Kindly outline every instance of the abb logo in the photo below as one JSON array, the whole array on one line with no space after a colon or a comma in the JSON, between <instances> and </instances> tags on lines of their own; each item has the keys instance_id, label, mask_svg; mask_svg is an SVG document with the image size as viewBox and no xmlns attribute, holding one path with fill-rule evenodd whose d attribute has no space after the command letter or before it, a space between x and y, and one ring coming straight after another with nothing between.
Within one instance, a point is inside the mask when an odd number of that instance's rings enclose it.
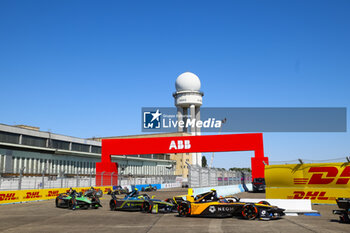
<instances>
[{"instance_id":1,"label":"abb logo","mask_svg":"<svg viewBox=\"0 0 350 233\"><path fill-rule=\"evenodd\" d=\"M25 199L38 198L42 197L39 195L39 192L27 192L26 195L27 196L23 198Z\"/></svg>"},{"instance_id":2,"label":"abb logo","mask_svg":"<svg viewBox=\"0 0 350 233\"><path fill-rule=\"evenodd\" d=\"M286 198L291 199L300 199L323 200L335 200L335 197L326 197L326 192L322 191L320 192L316 191L314 192L310 191L305 193L304 191L295 191L293 192L294 196L289 196Z\"/></svg>"},{"instance_id":3,"label":"abb logo","mask_svg":"<svg viewBox=\"0 0 350 233\"><path fill-rule=\"evenodd\" d=\"M308 172L310 173L314 173L311 177L310 179L306 178L294 178L294 184L329 184L336 180L336 184L348 184L348 183L350 179L350 166L346 166L342 172L340 173L339 178L336 178L339 172L337 167L311 167Z\"/></svg>"},{"instance_id":4,"label":"abb logo","mask_svg":"<svg viewBox=\"0 0 350 233\"><path fill-rule=\"evenodd\" d=\"M56 191L48 191L48 193L47 197L55 197L59 195L59 191L58 190Z\"/></svg>"},{"instance_id":5,"label":"abb logo","mask_svg":"<svg viewBox=\"0 0 350 233\"><path fill-rule=\"evenodd\" d=\"M0 194L0 201L2 201L15 200L19 198L15 196L15 193L8 193L6 194Z\"/></svg>"},{"instance_id":6,"label":"abb logo","mask_svg":"<svg viewBox=\"0 0 350 233\"><path fill-rule=\"evenodd\" d=\"M177 142L174 140L172 140L169 147L169 150L173 149L177 150L182 149L190 149L191 147L190 140L177 140Z\"/></svg>"}]
</instances>

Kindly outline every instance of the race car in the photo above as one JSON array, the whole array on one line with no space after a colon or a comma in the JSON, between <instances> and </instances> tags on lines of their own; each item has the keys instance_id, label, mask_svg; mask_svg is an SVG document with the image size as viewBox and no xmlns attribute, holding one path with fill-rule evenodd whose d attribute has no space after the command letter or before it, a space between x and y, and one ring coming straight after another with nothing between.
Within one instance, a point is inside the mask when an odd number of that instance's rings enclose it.
<instances>
[{"instance_id":1,"label":"race car","mask_svg":"<svg viewBox=\"0 0 350 233\"><path fill-rule=\"evenodd\" d=\"M152 191L157 191L157 187L156 186L152 186L150 183L149 186L145 187L142 187L141 191L149 192Z\"/></svg>"},{"instance_id":2,"label":"race car","mask_svg":"<svg viewBox=\"0 0 350 233\"><path fill-rule=\"evenodd\" d=\"M152 209L155 209L156 212L171 212L175 210L176 210L176 206L170 201L169 202L149 197L147 194L139 194L137 188L130 193L124 196L124 198L120 199L119 200L116 196L117 192L115 191L107 193L110 194L112 198L110 201L110 210L134 210L138 211L140 210L144 212L152 212Z\"/></svg>"},{"instance_id":3,"label":"race car","mask_svg":"<svg viewBox=\"0 0 350 233\"><path fill-rule=\"evenodd\" d=\"M69 192L60 194L56 197L55 202L56 207L73 209L73 210L81 208L86 209L91 208L89 207L96 209L102 206L99 199L102 195L102 191L101 190L97 191L96 190L92 188L84 193L79 192L79 194L76 190L70 189Z\"/></svg>"},{"instance_id":4,"label":"race car","mask_svg":"<svg viewBox=\"0 0 350 233\"><path fill-rule=\"evenodd\" d=\"M145 197L143 196L149 196L146 194L140 195L137 189L134 189L133 191L127 194L126 194L124 198L119 199L115 196L118 194L118 191L109 191L108 194L111 195L112 199L110 201L110 210L141 210L142 208L142 202L143 204Z\"/></svg>"},{"instance_id":5,"label":"race car","mask_svg":"<svg viewBox=\"0 0 350 233\"><path fill-rule=\"evenodd\" d=\"M340 222L345 223L350 223L350 198L340 198L336 199L337 204L340 209L341 207L341 210L333 210L333 214L337 214L340 215Z\"/></svg>"},{"instance_id":6,"label":"race car","mask_svg":"<svg viewBox=\"0 0 350 233\"><path fill-rule=\"evenodd\" d=\"M279 208L276 206L272 206L268 203L264 201L257 203L248 203L240 202L238 197L235 201L229 201L224 198L218 198L215 190L210 190L212 191L198 195L195 197L188 195L186 196L186 200L180 201L178 198L178 212L180 217L187 216L217 217L229 217L233 216L242 217L249 220L257 219L264 220L268 220L280 218L284 215L284 209Z\"/></svg>"}]
</instances>

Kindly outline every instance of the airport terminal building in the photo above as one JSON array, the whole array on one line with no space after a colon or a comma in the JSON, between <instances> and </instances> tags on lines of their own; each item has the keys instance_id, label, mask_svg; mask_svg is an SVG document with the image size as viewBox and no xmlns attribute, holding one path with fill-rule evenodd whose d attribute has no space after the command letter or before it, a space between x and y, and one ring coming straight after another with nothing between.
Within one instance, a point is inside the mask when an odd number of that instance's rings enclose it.
<instances>
[{"instance_id":1,"label":"airport terminal building","mask_svg":"<svg viewBox=\"0 0 350 233\"><path fill-rule=\"evenodd\" d=\"M41 131L36 127L21 125L13 126L0 124L0 176L17 176L21 173L26 176L48 175L59 176L64 173L65 176L86 175L95 175L95 163L101 161L101 138L84 139ZM155 155L146 155L112 156L112 161L118 163L120 168L118 172L121 175L150 175L154 176L161 175L182 175L185 165L186 159L189 163L190 156L185 154L176 160L174 155L164 154L159 154ZM147 136L147 135L126 136L131 137ZM186 178L187 173L183 174Z\"/></svg>"}]
</instances>

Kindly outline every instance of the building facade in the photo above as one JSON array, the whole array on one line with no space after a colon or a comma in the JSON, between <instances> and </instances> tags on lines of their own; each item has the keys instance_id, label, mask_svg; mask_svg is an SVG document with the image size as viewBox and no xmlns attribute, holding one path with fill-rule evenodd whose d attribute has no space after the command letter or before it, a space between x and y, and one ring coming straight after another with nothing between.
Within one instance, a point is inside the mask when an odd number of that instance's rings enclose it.
<instances>
[{"instance_id":1,"label":"building facade","mask_svg":"<svg viewBox=\"0 0 350 233\"><path fill-rule=\"evenodd\" d=\"M85 175L95 175L95 163L101 161L101 142L97 140L85 139L62 135L41 131L37 127L23 126L12 126L0 124L0 176L17 176L21 174L28 176L47 175L55 175L59 176L63 174L66 176ZM148 157L137 155L132 156L113 156L111 161L119 163L121 170L124 174L139 175L172 175L175 171L168 168L175 166L176 162L171 159L170 155L152 155Z\"/></svg>"}]
</instances>

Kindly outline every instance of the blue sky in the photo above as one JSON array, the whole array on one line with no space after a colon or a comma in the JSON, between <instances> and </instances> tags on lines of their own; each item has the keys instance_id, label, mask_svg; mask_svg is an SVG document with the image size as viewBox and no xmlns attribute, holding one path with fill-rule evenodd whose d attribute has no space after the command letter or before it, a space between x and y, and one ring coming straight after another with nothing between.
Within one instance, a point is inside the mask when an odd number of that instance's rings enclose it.
<instances>
[{"instance_id":1,"label":"blue sky","mask_svg":"<svg viewBox=\"0 0 350 233\"><path fill-rule=\"evenodd\" d=\"M140 107L155 106L168 107L174 104L172 94L176 77L183 72L190 71L198 75L201 80L204 94L203 107L349 107L350 103L350 44L350 1L160 1L4 1L0 1L0 54L1 106L0 123L33 125L60 134L82 137L140 134ZM296 158L321 159L344 157L350 154L350 133L264 133L265 154L272 160L291 160ZM218 154L213 164L220 167L243 166L249 166L251 152Z\"/></svg>"}]
</instances>

